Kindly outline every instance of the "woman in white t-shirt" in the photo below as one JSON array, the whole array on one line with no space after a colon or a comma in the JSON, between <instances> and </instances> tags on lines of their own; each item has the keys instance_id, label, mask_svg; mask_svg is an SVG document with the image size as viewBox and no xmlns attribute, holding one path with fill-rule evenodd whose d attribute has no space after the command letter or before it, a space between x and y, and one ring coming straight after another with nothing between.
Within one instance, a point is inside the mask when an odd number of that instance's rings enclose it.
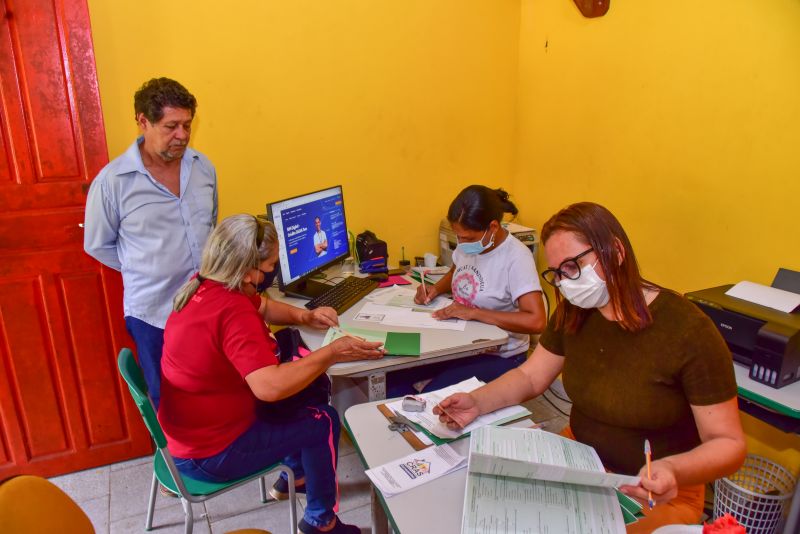
<instances>
[{"instance_id":1,"label":"woman in white t-shirt","mask_svg":"<svg viewBox=\"0 0 800 534\"><path fill-rule=\"evenodd\" d=\"M458 245L453 254L454 265L446 276L433 285L419 286L415 300L419 303L427 303L439 294L452 293L454 303L434 313L436 319L459 318L493 324L507 331L509 339L498 351L387 374L388 395L397 396L418 391L432 391L474 376L484 381L489 382L525 361L529 344L529 335L543 332L546 321L541 288L533 256L530 250L500 224L504 213L517 214L517 209L504 190L478 185L472 185L462 190L450 205L447 217L458 240Z\"/></svg>"}]
</instances>

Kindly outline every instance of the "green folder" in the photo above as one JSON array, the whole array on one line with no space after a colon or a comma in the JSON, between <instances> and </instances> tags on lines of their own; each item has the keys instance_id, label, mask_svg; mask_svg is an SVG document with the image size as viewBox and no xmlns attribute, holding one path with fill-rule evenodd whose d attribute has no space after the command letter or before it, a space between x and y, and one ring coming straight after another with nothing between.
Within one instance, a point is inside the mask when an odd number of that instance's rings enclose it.
<instances>
[{"instance_id":1,"label":"green folder","mask_svg":"<svg viewBox=\"0 0 800 534\"><path fill-rule=\"evenodd\" d=\"M407 356L420 356L421 350L420 346L421 342L421 334L417 332L387 332L384 347L388 354L392 355Z\"/></svg>"},{"instance_id":2,"label":"green folder","mask_svg":"<svg viewBox=\"0 0 800 534\"><path fill-rule=\"evenodd\" d=\"M412 271L409 275L411 278L421 283L421 276L418 272L414 271ZM429 284L433 285L437 282L435 281L428 276L425 276L425 284Z\"/></svg>"},{"instance_id":3,"label":"green folder","mask_svg":"<svg viewBox=\"0 0 800 534\"><path fill-rule=\"evenodd\" d=\"M344 332L360 337L368 341L377 341L382 343L386 351L387 355L404 356L414 356L419 357L421 352L421 334L418 332L388 332L364 329L341 325L339 329ZM335 329L330 328L323 341L322 346L329 344L330 342L340 336Z\"/></svg>"},{"instance_id":4,"label":"green folder","mask_svg":"<svg viewBox=\"0 0 800 534\"><path fill-rule=\"evenodd\" d=\"M642 506L635 500L617 490L616 493L626 525L633 523L644 517L642 510Z\"/></svg>"}]
</instances>

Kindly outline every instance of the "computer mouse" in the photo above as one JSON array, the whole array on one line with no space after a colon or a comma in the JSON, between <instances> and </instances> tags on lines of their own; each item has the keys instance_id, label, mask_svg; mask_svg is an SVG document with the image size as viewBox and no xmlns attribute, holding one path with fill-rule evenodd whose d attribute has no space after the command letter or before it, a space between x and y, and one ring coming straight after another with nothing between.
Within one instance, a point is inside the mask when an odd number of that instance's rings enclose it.
<instances>
[{"instance_id":1,"label":"computer mouse","mask_svg":"<svg viewBox=\"0 0 800 534\"><path fill-rule=\"evenodd\" d=\"M388 278L388 274L384 273L373 273L367 276L367 278L371 280L374 280L379 282L386 281Z\"/></svg>"}]
</instances>

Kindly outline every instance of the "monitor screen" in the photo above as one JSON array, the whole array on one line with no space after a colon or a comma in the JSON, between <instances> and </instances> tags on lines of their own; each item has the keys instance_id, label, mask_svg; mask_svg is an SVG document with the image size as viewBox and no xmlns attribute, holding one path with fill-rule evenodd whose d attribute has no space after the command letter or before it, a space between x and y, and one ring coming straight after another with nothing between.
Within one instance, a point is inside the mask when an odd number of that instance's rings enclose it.
<instances>
[{"instance_id":1,"label":"monitor screen","mask_svg":"<svg viewBox=\"0 0 800 534\"><path fill-rule=\"evenodd\" d=\"M337 186L328 189L268 204L267 208L268 216L275 226L279 241L279 263L280 267L279 284L281 289L301 280L309 275L345 258L350 255L347 229L345 219L342 186Z\"/></svg>"}]
</instances>

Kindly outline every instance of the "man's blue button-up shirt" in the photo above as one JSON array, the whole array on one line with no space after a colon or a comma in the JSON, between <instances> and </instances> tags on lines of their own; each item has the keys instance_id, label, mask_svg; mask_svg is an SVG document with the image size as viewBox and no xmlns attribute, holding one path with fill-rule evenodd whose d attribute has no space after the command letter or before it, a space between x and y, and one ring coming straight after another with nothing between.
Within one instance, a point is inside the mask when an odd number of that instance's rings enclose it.
<instances>
[{"instance_id":1,"label":"man's blue button-up shirt","mask_svg":"<svg viewBox=\"0 0 800 534\"><path fill-rule=\"evenodd\" d=\"M144 166L139 149L140 137L120 156L111 162L100 172L91 185L86 204L84 246L86 252L110 268L121 271L124 285L124 315L137 318L155 327L163 328L172 309L172 301L179 288L199 269L203 247L217 220L217 195L216 172L208 158L188 146L182 158L180 169L180 198L176 196L150 174Z\"/></svg>"}]
</instances>

